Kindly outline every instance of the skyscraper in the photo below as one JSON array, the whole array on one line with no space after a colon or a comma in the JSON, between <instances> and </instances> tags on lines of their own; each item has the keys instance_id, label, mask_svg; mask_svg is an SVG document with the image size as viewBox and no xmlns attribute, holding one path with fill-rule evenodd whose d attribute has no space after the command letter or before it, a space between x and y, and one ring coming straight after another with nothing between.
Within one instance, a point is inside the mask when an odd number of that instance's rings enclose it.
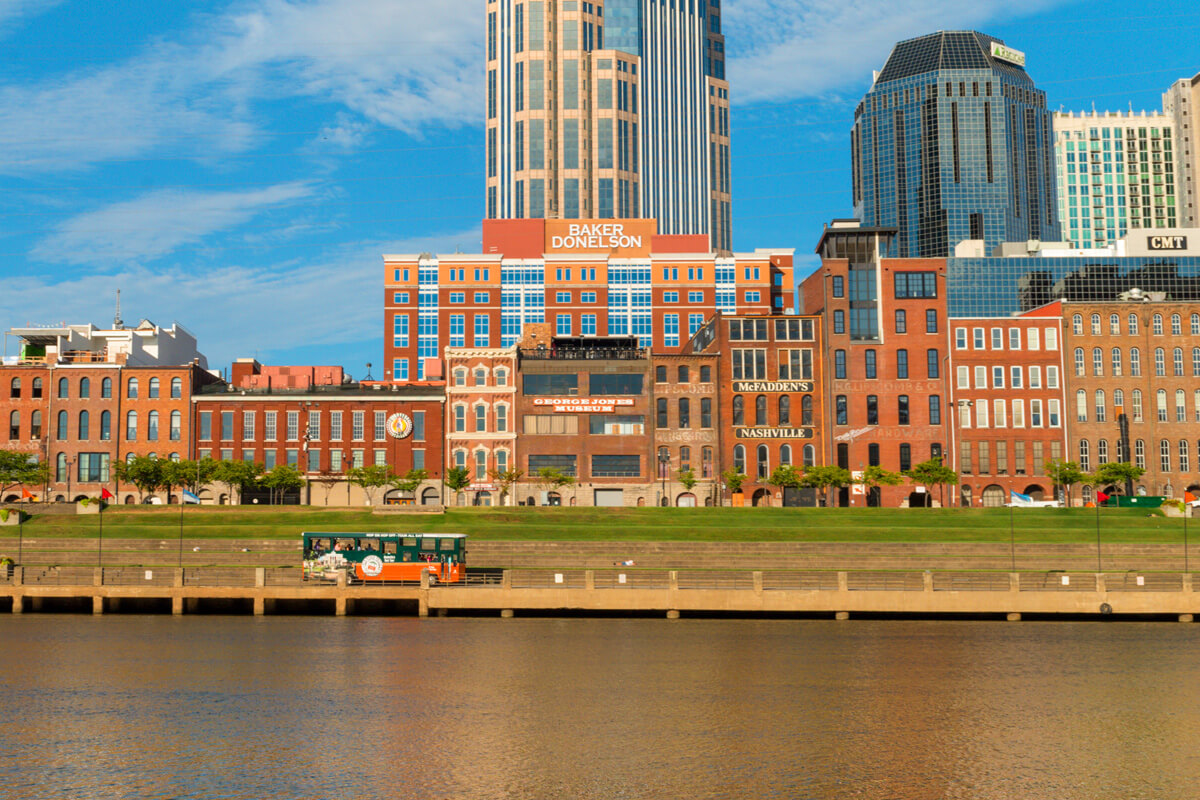
<instances>
[{"instance_id":1,"label":"skyscraper","mask_svg":"<svg viewBox=\"0 0 1200 800\"><path fill-rule=\"evenodd\" d=\"M1061 237L1056 201L1050 114L1044 98L1024 69L1025 54L979 32L956 31L935 33L898 43L856 110L851 136L853 198L856 217L869 227L898 227L891 255L902 257L937 257L951 255L957 242L981 238L989 249L1005 241L1037 240L1058 241Z\"/></svg>"},{"instance_id":2,"label":"skyscraper","mask_svg":"<svg viewBox=\"0 0 1200 800\"><path fill-rule=\"evenodd\" d=\"M1197 183L1200 179L1200 72L1194 76L1176 81L1163 96L1163 112L1173 120L1176 137L1175 180L1179 222L1180 227L1200 227L1200 199L1197 195Z\"/></svg>"},{"instance_id":3,"label":"skyscraper","mask_svg":"<svg viewBox=\"0 0 1200 800\"><path fill-rule=\"evenodd\" d=\"M724 42L720 24L720 0L597 0L489 0L487 15L486 217L490 219L527 218L657 218L660 234L706 234L715 250L727 251L731 248L728 85L724 78Z\"/></svg>"},{"instance_id":4,"label":"skyscraper","mask_svg":"<svg viewBox=\"0 0 1200 800\"><path fill-rule=\"evenodd\" d=\"M1178 225L1175 174L1176 147L1171 117L1158 113L1097 112L1078 114L1054 113L1054 143L1057 168L1058 204L1063 234L1075 247L1090 248L1111 244L1132 229L1174 228Z\"/></svg>"}]
</instances>

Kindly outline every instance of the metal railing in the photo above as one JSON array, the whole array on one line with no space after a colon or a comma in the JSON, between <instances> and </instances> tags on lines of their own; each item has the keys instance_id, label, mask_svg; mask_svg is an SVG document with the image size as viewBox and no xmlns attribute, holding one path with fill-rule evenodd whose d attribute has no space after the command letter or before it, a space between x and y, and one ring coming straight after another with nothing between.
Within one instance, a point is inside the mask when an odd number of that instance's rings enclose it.
<instances>
[{"instance_id":1,"label":"metal railing","mask_svg":"<svg viewBox=\"0 0 1200 800\"><path fill-rule=\"evenodd\" d=\"M962 573L949 572L945 573L933 573L933 591L1011 591L1011 579L1008 573Z\"/></svg>"},{"instance_id":2,"label":"metal railing","mask_svg":"<svg viewBox=\"0 0 1200 800\"><path fill-rule=\"evenodd\" d=\"M256 585L256 568L184 568L183 583L185 587L252 587Z\"/></svg>"},{"instance_id":3,"label":"metal railing","mask_svg":"<svg viewBox=\"0 0 1200 800\"><path fill-rule=\"evenodd\" d=\"M127 567L118 568L104 568L102 575L102 585L115 586L173 586L175 582L176 572L175 568L160 569Z\"/></svg>"}]
</instances>

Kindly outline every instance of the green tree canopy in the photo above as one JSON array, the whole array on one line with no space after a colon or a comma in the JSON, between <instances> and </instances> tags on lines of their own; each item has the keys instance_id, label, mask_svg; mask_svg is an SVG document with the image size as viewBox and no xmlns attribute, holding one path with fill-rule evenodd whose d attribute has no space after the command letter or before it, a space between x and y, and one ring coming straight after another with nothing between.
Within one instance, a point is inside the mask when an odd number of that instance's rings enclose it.
<instances>
[{"instance_id":1,"label":"green tree canopy","mask_svg":"<svg viewBox=\"0 0 1200 800\"><path fill-rule=\"evenodd\" d=\"M428 474L426 470L422 469L411 469L403 475L393 476L388 484L394 488L405 493L415 494L420 485L428 479Z\"/></svg>"},{"instance_id":2,"label":"green tree canopy","mask_svg":"<svg viewBox=\"0 0 1200 800\"><path fill-rule=\"evenodd\" d=\"M804 475L802 471L791 465L780 465L773 470L771 474L767 479L767 484L780 488L796 488L801 487Z\"/></svg>"},{"instance_id":3,"label":"green tree canopy","mask_svg":"<svg viewBox=\"0 0 1200 800\"><path fill-rule=\"evenodd\" d=\"M17 486L25 485L32 486L42 484L47 473L48 465L31 459L30 454L6 450L0 450L0 491L6 491Z\"/></svg>"},{"instance_id":4,"label":"green tree canopy","mask_svg":"<svg viewBox=\"0 0 1200 800\"><path fill-rule=\"evenodd\" d=\"M1099 466L1092 474L1091 479L1096 486L1104 486L1111 485L1115 486L1118 493L1123 492L1126 486L1126 482L1135 482L1141 478L1145 470L1128 462L1110 462Z\"/></svg>"},{"instance_id":5,"label":"green tree canopy","mask_svg":"<svg viewBox=\"0 0 1200 800\"><path fill-rule=\"evenodd\" d=\"M241 492L256 484L263 470L262 465L252 462L236 460L223 461L217 461L211 477L213 481L226 485L231 501L236 488L239 493L239 502Z\"/></svg>"},{"instance_id":6,"label":"green tree canopy","mask_svg":"<svg viewBox=\"0 0 1200 800\"><path fill-rule=\"evenodd\" d=\"M161 487L165 486L164 463L170 463L146 456L136 456L128 461L118 461L113 464L113 472L118 482L133 485L138 489L141 500Z\"/></svg>"},{"instance_id":7,"label":"green tree canopy","mask_svg":"<svg viewBox=\"0 0 1200 800\"><path fill-rule=\"evenodd\" d=\"M1066 505L1070 507L1073 486L1084 481L1088 478L1087 474L1080 469L1078 464L1074 461L1052 460L1045 464L1045 473L1053 482L1057 486L1063 487L1066 498Z\"/></svg>"},{"instance_id":8,"label":"green tree canopy","mask_svg":"<svg viewBox=\"0 0 1200 800\"><path fill-rule=\"evenodd\" d=\"M287 464L277 464L274 468L265 474L261 479L261 483L270 490L273 503L281 500L283 495L290 491L294 491L303 487L305 479L302 473L294 466Z\"/></svg>"},{"instance_id":9,"label":"green tree canopy","mask_svg":"<svg viewBox=\"0 0 1200 800\"><path fill-rule=\"evenodd\" d=\"M736 493L741 491L742 487L749 477L739 469L734 467L723 472L721 477L727 488L730 493Z\"/></svg>"},{"instance_id":10,"label":"green tree canopy","mask_svg":"<svg viewBox=\"0 0 1200 800\"><path fill-rule=\"evenodd\" d=\"M458 501L457 494L463 491L470 485L471 481L470 473L467 468L454 466L447 469L445 474L444 481L445 486L456 494L456 505Z\"/></svg>"},{"instance_id":11,"label":"green tree canopy","mask_svg":"<svg viewBox=\"0 0 1200 800\"><path fill-rule=\"evenodd\" d=\"M691 491L698 482L698 480L693 470L689 468L680 470L677 475L677 480L687 491Z\"/></svg>"},{"instance_id":12,"label":"green tree canopy","mask_svg":"<svg viewBox=\"0 0 1200 800\"><path fill-rule=\"evenodd\" d=\"M888 486L898 486L904 482L905 476L899 472L893 472L876 465L866 467L855 482L867 487Z\"/></svg>"},{"instance_id":13,"label":"green tree canopy","mask_svg":"<svg viewBox=\"0 0 1200 800\"><path fill-rule=\"evenodd\" d=\"M949 485L957 485L959 481L958 473L953 469L943 465L941 459L936 457L920 463L902 473L915 485L921 485L928 488L936 486L940 489Z\"/></svg>"},{"instance_id":14,"label":"green tree canopy","mask_svg":"<svg viewBox=\"0 0 1200 800\"><path fill-rule=\"evenodd\" d=\"M813 466L807 467L801 480L802 486L816 489L820 492L828 493L834 488L840 488L848 486L852 481L852 476L849 470L838 466L828 465L826 466Z\"/></svg>"},{"instance_id":15,"label":"green tree canopy","mask_svg":"<svg viewBox=\"0 0 1200 800\"><path fill-rule=\"evenodd\" d=\"M347 473L348 478L353 484L362 488L367 496L369 504L374 505L374 495L380 488L390 485L395 476L387 465L376 465L372 464L359 467L353 467Z\"/></svg>"}]
</instances>

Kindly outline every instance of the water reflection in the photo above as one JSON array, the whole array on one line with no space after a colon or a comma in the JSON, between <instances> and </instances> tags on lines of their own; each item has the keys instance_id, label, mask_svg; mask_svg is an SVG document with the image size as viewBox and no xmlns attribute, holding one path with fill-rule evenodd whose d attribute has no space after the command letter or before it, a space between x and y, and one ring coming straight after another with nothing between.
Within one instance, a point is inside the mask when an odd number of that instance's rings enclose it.
<instances>
[{"instance_id":1,"label":"water reflection","mask_svg":"<svg viewBox=\"0 0 1200 800\"><path fill-rule=\"evenodd\" d=\"M1196 731L1200 645L1188 625L1076 623L575 620L73 617L0 618L0 731L0 783L5 797L186 798L442 797L463 798L763 797L864 798L1194 797L1200 735Z\"/></svg>"}]
</instances>

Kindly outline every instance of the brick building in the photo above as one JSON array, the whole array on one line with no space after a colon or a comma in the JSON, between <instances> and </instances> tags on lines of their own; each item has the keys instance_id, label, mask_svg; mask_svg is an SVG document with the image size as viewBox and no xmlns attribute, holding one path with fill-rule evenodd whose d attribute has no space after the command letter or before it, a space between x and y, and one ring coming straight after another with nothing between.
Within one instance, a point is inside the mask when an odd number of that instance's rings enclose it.
<instances>
[{"instance_id":1,"label":"brick building","mask_svg":"<svg viewBox=\"0 0 1200 800\"><path fill-rule=\"evenodd\" d=\"M786 502L782 492L766 482L778 465L809 466L826 464L823 387L823 354L820 317L719 316L709 321L688 345L695 352L719 357L717 365L718 428L721 433L719 472L734 467L748 476L740 494L729 498L734 504L779 505ZM785 498L789 504L816 504L815 494L807 491Z\"/></svg>"},{"instance_id":2,"label":"brick building","mask_svg":"<svg viewBox=\"0 0 1200 800\"><path fill-rule=\"evenodd\" d=\"M1047 461L1065 459L1066 427L1064 418L1065 390L1062 353L1061 314L1059 303L1015 317L951 318L950 323L949 397L950 423L954 431L949 461L960 473L960 484L953 492L963 506L1000 506L1009 502L1013 491L1041 500L1054 499L1054 483L1044 474Z\"/></svg>"},{"instance_id":3,"label":"brick building","mask_svg":"<svg viewBox=\"0 0 1200 800\"><path fill-rule=\"evenodd\" d=\"M826 228L817 248L822 267L800 284L800 309L803 314L820 315L827 373L824 389L827 435L824 440L826 461L857 473L870 464L899 472L931 458L945 458L950 434L945 408L946 328L945 259L884 259L897 230L890 228L863 228L854 220L838 220ZM894 506L925 503L924 487L901 486L865 490L857 486L839 491L840 505Z\"/></svg>"},{"instance_id":4,"label":"brick building","mask_svg":"<svg viewBox=\"0 0 1200 800\"><path fill-rule=\"evenodd\" d=\"M1195 303L1173 302L1137 292L1136 299L1111 302L1062 302L1070 458L1087 471L1111 461L1128 461L1147 470L1134 489L1140 493L1182 498L1185 490L1197 491L1200 486L1200 392L1200 310ZM1127 424L1127 443L1122 439L1122 413ZM1081 498L1091 499L1093 487L1085 487Z\"/></svg>"},{"instance_id":5,"label":"brick building","mask_svg":"<svg viewBox=\"0 0 1200 800\"><path fill-rule=\"evenodd\" d=\"M471 473L470 502L475 505L514 505L516 500L503 494L503 488L494 481L493 474L517 469L517 423L516 418L517 350L513 348L447 348L445 352L447 384L444 459L447 467L454 466L468 469Z\"/></svg>"},{"instance_id":6,"label":"brick building","mask_svg":"<svg viewBox=\"0 0 1200 800\"><path fill-rule=\"evenodd\" d=\"M116 484L112 463L144 454L177 460L192 457L189 400L198 389L222 382L207 370L204 356L197 351L194 337L179 325L164 330L145 320L135 328L125 328L118 320L112 329L102 330L86 324L10 330L20 343L20 352L0 366L0 385L8 387L0 401L0 411L9 421L9 448L50 464L50 479L46 487L25 487L42 499L62 501L99 497L106 488L122 503L137 503L140 496L135 487ZM177 496L154 495L157 502L178 502ZM5 500L20 499L20 491L10 491Z\"/></svg>"},{"instance_id":7,"label":"brick building","mask_svg":"<svg viewBox=\"0 0 1200 800\"><path fill-rule=\"evenodd\" d=\"M520 343L516 411L520 424L518 463L526 478L513 489L522 503L540 505L652 505L657 501L654 492L652 364L648 350L639 346L633 336L592 339L550 337L536 326ZM537 482L537 472L546 466L575 478L575 485L557 490Z\"/></svg>"},{"instance_id":8,"label":"brick building","mask_svg":"<svg viewBox=\"0 0 1200 800\"><path fill-rule=\"evenodd\" d=\"M655 495L662 506L664 496L668 504L679 506L708 506L720 503L720 447L718 379L718 355L714 353L699 354L653 355L654 381L651 388L654 396L654 440L653 463L658 485ZM690 489L680 482L680 473L689 470L698 482Z\"/></svg>"},{"instance_id":9,"label":"brick building","mask_svg":"<svg viewBox=\"0 0 1200 800\"><path fill-rule=\"evenodd\" d=\"M385 380L401 383L429 378L425 368L448 347L512 347L529 324L549 324L554 335L562 337L634 336L640 347L675 354L713 313L771 314L792 311L792 249L768 249L725 255L709 250L707 237L695 235L658 235L655 220L565 220L515 219L483 221L483 254L385 255Z\"/></svg>"},{"instance_id":10,"label":"brick building","mask_svg":"<svg viewBox=\"0 0 1200 800\"><path fill-rule=\"evenodd\" d=\"M191 399L196 457L256 462L268 471L278 464L294 465L307 477L306 496L292 499L311 505L361 505L369 501L366 493L345 478L349 468L371 464L388 466L399 476L413 469L426 469L430 478L409 498L394 490L381 491L373 498L375 503L412 502L427 505L442 504L444 388L441 384L401 386L350 382L339 368L292 368L274 373L279 380L252 381L252 376L265 374L255 361L242 361L234 366L239 385L206 387ZM200 494L203 501L221 503L234 502L223 485L213 485Z\"/></svg>"}]
</instances>

